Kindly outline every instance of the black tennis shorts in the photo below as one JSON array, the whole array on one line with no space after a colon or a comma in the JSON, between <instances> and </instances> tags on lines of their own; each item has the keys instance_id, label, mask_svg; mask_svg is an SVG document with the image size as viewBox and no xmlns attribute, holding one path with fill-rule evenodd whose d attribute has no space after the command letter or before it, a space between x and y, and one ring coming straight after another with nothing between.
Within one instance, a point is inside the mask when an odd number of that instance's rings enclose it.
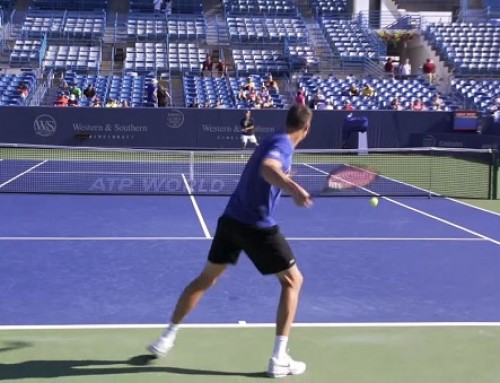
<instances>
[{"instance_id":1,"label":"black tennis shorts","mask_svg":"<svg viewBox=\"0 0 500 383\"><path fill-rule=\"evenodd\" d=\"M292 267L296 262L292 250L284 237L280 231L279 226L275 226L268 228L257 228L253 226L244 224L227 216L221 216L218 221L216 232L209 253L208 260L213 263L218 264L236 264L240 254L243 250L261 274L266 275L279 273Z\"/></svg>"}]
</instances>

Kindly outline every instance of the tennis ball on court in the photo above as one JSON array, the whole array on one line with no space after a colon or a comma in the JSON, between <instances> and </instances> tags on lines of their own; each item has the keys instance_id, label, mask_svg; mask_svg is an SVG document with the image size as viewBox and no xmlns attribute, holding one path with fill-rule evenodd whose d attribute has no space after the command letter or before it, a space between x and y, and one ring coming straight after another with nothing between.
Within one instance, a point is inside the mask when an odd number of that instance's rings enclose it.
<instances>
[{"instance_id":1,"label":"tennis ball on court","mask_svg":"<svg viewBox=\"0 0 500 383\"><path fill-rule=\"evenodd\" d=\"M377 206L379 202L377 197L372 197L370 201L371 206L375 207Z\"/></svg>"}]
</instances>

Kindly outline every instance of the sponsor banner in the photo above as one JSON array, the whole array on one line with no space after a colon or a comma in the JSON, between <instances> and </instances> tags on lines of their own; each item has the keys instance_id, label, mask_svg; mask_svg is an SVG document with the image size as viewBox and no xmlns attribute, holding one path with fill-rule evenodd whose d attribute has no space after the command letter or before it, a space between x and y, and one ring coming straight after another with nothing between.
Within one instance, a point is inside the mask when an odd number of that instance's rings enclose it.
<instances>
[{"instance_id":1,"label":"sponsor banner","mask_svg":"<svg viewBox=\"0 0 500 383\"><path fill-rule=\"evenodd\" d=\"M244 115L245 110L170 108L65 108L43 107L0 107L0 142L35 144L109 147L154 148L184 148L237 149L242 147L240 127L240 122ZM435 134L451 132L453 119L452 113L438 112L359 111L354 113L354 117L363 117L367 119L368 147L396 148L410 146L410 136L414 134ZM340 148L347 143L343 139L343 128L348 112L340 111L315 111L310 134L299 146L305 149L319 149ZM261 141L270 135L284 130L287 110L252 110L256 131L257 140Z\"/></svg>"},{"instance_id":2,"label":"sponsor banner","mask_svg":"<svg viewBox=\"0 0 500 383\"><path fill-rule=\"evenodd\" d=\"M411 134L410 146L415 147L438 147L484 149L500 149L500 136L483 135L473 132L475 133L443 133L421 134Z\"/></svg>"}]
</instances>

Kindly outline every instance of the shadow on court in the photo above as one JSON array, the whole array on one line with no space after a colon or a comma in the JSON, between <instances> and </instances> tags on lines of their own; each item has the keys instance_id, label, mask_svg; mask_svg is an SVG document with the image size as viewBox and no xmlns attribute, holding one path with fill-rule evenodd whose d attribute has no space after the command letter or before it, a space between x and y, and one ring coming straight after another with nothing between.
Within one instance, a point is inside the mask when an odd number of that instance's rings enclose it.
<instances>
[{"instance_id":1,"label":"shadow on court","mask_svg":"<svg viewBox=\"0 0 500 383\"><path fill-rule=\"evenodd\" d=\"M5 352L16 350L24 348L31 347L32 345L31 343L25 342L4 342L4 347L1 347L0 349L0 353Z\"/></svg>"},{"instance_id":2,"label":"shadow on court","mask_svg":"<svg viewBox=\"0 0 500 383\"><path fill-rule=\"evenodd\" d=\"M137 373L165 373L185 375L218 376L237 376L253 378L268 378L266 372L236 372L209 370L163 366L156 366L152 363L156 358L150 355L140 355L124 361L100 360L37 360L8 364L0 364L0 381L31 378L55 378L67 376L115 375ZM120 367L120 365L126 365L126 367Z\"/></svg>"}]
</instances>

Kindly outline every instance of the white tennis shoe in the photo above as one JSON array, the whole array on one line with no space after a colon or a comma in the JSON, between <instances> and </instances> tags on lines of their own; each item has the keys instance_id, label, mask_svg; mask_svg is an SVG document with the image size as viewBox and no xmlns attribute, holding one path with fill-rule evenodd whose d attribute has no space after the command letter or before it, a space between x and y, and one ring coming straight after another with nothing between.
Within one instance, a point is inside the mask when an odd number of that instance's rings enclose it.
<instances>
[{"instance_id":1,"label":"white tennis shoe","mask_svg":"<svg viewBox=\"0 0 500 383\"><path fill-rule=\"evenodd\" d=\"M159 358L161 357L165 357L169 351L173 348L174 344L174 340L170 337L162 337L164 336L160 337L154 342L147 347L148 351L149 351L157 357Z\"/></svg>"},{"instance_id":2,"label":"white tennis shoe","mask_svg":"<svg viewBox=\"0 0 500 383\"><path fill-rule=\"evenodd\" d=\"M293 360L288 354L283 358L278 359L276 358L271 358L269 362L268 371L268 376L275 378L279 378L284 377L288 375L296 375L303 374L306 370L306 364L303 362Z\"/></svg>"}]
</instances>

